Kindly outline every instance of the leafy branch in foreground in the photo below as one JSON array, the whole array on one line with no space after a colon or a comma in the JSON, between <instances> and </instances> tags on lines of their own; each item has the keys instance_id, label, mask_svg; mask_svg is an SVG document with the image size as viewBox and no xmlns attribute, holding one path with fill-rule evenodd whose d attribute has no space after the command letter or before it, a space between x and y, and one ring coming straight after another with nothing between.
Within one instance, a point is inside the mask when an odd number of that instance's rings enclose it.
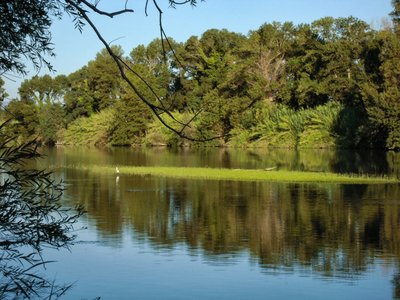
<instances>
[{"instance_id":1,"label":"leafy branch in foreground","mask_svg":"<svg viewBox=\"0 0 400 300\"><path fill-rule=\"evenodd\" d=\"M0 280L0 299L30 298L34 297L43 298L56 298L64 294L70 286L57 284L38 273L37 269L47 263L42 256L43 247L58 248L68 248L74 239L73 226L84 211L79 207L75 209L65 208L60 203L63 190L62 184L53 180L50 173L29 168L28 163L40 156L37 152L34 141L21 145L15 145L15 140L6 136L0 132L0 193L0 272L2 276Z\"/></svg>"}]
</instances>

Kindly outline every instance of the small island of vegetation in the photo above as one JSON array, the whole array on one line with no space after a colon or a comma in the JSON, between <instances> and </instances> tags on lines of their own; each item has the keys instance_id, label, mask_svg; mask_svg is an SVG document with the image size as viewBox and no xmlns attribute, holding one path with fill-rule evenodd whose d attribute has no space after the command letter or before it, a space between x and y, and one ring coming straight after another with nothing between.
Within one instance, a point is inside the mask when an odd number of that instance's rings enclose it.
<instances>
[{"instance_id":1,"label":"small island of vegetation","mask_svg":"<svg viewBox=\"0 0 400 300\"><path fill-rule=\"evenodd\" d=\"M116 173L116 176L125 175L159 176L164 177L194 180L218 180L241 181L258 181L271 182L294 183L327 183L350 184L387 184L400 183L398 179L392 177L349 174L340 174L329 172L310 172L267 169L238 169L216 168L192 167L171 167L149 166L122 166L86 165L79 165L77 166L64 166L61 168L69 168L103 174L112 174Z\"/></svg>"}]
</instances>

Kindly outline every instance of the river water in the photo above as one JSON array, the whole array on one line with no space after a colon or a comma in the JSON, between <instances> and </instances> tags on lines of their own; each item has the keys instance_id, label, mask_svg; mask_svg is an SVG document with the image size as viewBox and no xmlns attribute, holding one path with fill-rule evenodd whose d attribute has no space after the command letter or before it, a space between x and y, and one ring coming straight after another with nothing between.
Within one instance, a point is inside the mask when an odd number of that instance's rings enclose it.
<instances>
[{"instance_id":1,"label":"river water","mask_svg":"<svg viewBox=\"0 0 400 300\"><path fill-rule=\"evenodd\" d=\"M108 165L187 166L237 168L270 168L311 171L327 171L400 176L400 155L395 153L318 150L296 151L292 150L162 149L125 149L60 148L48 150L38 166L54 168L56 177L63 180L66 189L63 202L68 206L82 204L87 212L77 226L77 240L69 250L45 251L46 259L58 261L48 265L46 273L58 282L75 283L64 298L71 299L191 299L382 299L400 298L400 184L369 185L305 184L187 180L145 176L134 176L96 173L73 168L78 165Z\"/></svg>"}]
</instances>

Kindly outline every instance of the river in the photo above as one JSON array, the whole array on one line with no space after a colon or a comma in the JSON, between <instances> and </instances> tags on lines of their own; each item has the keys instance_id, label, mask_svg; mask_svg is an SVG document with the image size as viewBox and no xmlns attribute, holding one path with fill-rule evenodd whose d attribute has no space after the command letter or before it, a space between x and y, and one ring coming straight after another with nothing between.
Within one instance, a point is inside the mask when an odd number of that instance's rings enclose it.
<instances>
[{"instance_id":1,"label":"river","mask_svg":"<svg viewBox=\"0 0 400 300\"><path fill-rule=\"evenodd\" d=\"M75 283L64 298L71 299L191 299L382 299L400 298L400 184L353 185L331 184L297 184L191 180L95 173L72 167L79 165L123 165L217 167L232 168L273 168L289 170L348 172L400 176L400 155L395 153L322 150L295 150L189 149L130 149L58 148L46 150L46 157L38 162L38 166L54 168L56 178L63 180L65 187L64 204L68 206L83 205L87 212L76 227L77 240L69 250L45 251L46 259L57 261L48 265L46 273L58 282Z\"/></svg>"}]
</instances>

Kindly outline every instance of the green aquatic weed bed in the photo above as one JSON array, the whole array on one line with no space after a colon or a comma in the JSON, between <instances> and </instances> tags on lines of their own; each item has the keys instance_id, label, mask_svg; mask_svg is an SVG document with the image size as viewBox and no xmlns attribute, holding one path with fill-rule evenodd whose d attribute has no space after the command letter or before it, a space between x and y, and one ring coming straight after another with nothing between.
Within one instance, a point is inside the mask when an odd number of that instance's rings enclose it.
<instances>
[{"instance_id":1,"label":"green aquatic weed bed","mask_svg":"<svg viewBox=\"0 0 400 300\"><path fill-rule=\"evenodd\" d=\"M253 181L280 182L301 182L357 184L372 184L395 183L400 183L398 179L389 177L352 174L342 174L323 172L309 172L295 171L275 170L253 169L230 169L208 168L184 167L164 167L142 166L102 166L94 165L82 166L71 167L78 169L101 173L113 173L117 174L117 168L119 175L125 174L130 175L146 175L188 179L213 180Z\"/></svg>"}]
</instances>

